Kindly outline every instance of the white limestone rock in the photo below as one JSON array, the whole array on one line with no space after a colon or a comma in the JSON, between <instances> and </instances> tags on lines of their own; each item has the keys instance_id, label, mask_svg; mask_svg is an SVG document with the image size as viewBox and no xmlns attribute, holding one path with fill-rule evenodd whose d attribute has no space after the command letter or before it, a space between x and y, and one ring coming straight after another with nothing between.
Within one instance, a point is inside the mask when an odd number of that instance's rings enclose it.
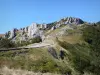
<instances>
[{"instance_id":1,"label":"white limestone rock","mask_svg":"<svg viewBox=\"0 0 100 75\"><path fill-rule=\"evenodd\" d=\"M51 29L51 30L55 30L56 28L54 25Z\"/></svg>"},{"instance_id":2,"label":"white limestone rock","mask_svg":"<svg viewBox=\"0 0 100 75\"><path fill-rule=\"evenodd\" d=\"M9 39L15 37L16 36L16 32L19 30L15 28L14 29L10 31L10 34Z\"/></svg>"},{"instance_id":3,"label":"white limestone rock","mask_svg":"<svg viewBox=\"0 0 100 75\"><path fill-rule=\"evenodd\" d=\"M36 23L32 23L28 28L28 37L31 38L32 38L38 29L37 24Z\"/></svg>"},{"instance_id":4,"label":"white limestone rock","mask_svg":"<svg viewBox=\"0 0 100 75\"><path fill-rule=\"evenodd\" d=\"M42 29L46 29L47 28L47 24L40 24L40 28Z\"/></svg>"}]
</instances>

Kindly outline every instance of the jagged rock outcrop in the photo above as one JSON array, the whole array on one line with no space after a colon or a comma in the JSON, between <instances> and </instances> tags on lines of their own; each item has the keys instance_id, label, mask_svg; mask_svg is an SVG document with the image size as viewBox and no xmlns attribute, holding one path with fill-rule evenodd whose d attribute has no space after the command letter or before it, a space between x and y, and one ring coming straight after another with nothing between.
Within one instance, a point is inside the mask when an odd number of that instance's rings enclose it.
<instances>
[{"instance_id":1,"label":"jagged rock outcrop","mask_svg":"<svg viewBox=\"0 0 100 75\"><path fill-rule=\"evenodd\" d=\"M47 24L42 24L32 23L31 25L23 28L20 28L19 30L15 28L12 30L7 32L5 36L5 37L13 40L14 42L17 38L17 40L22 41L27 41L25 40L29 39L39 36L44 39L43 30L47 28Z\"/></svg>"},{"instance_id":2,"label":"jagged rock outcrop","mask_svg":"<svg viewBox=\"0 0 100 75\"><path fill-rule=\"evenodd\" d=\"M30 25L26 27L18 29L14 28L13 30L7 32L5 36L6 37L13 40L14 41L16 41L16 39L21 41L25 41L32 38L39 36L42 38L43 41L45 39L44 32L46 30L53 30L63 25L67 25L71 26L72 24L76 24L76 25L84 23L84 21L80 20L82 19L71 17L66 17L68 18L64 18L59 21L53 22L54 23L45 24L41 24L33 23Z\"/></svg>"},{"instance_id":3,"label":"jagged rock outcrop","mask_svg":"<svg viewBox=\"0 0 100 75\"><path fill-rule=\"evenodd\" d=\"M60 21L64 21L64 24L68 24L71 23L76 24L80 24L84 23L80 18L68 17L63 19Z\"/></svg>"},{"instance_id":4,"label":"jagged rock outcrop","mask_svg":"<svg viewBox=\"0 0 100 75\"><path fill-rule=\"evenodd\" d=\"M18 29L15 28L9 32L10 34L9 38L14 38L17 34Z\"/></svg>"},{"instance_id":5,"label":"jagged rock outcrop","mask_svg":"<svg viewBox=\"0 0 100 75\"><path fill-rule=\"evenodd\" d=\"M53 30L57 28L54 26L50 29Z\"/></svg>"},{"instance_id":6,"label":"jagged rock outcrop","mask_svg":"<svg viewBox=\"0 0 100 75\"><path fill-rule=\"evenodd\" d=\"M32 38L37 36L41 36L43 33L42 29L46 29L47 27L47 25L45 24L40 24L32 23L28 28L28 33L27 34L29 38Z\"/></svg>"},{"instance_id":7,"label":"jagged rock outcrop","mask_svg":"<svg viewBox=\"0 0 100 75\"><path fill-rule=\"evenodd\" d=\"M35 35L35 34L38 29L38 28L36 23L32 23L28 28L28 37L30 38L34 37L32 36Z\"/></svg>"},{"instance_id":8,"label":"jagged rock outcrop","mask_svg":"<svg viewBox=\"0 0 100 75\"><path fill-rule=\"evenodd\" d=\"M78 25L79 24L83 24L85 22L83 21L79 18L71 17L66 17L68 18L64 18L57 22L56 24L56 28L60 27L62 25L70 24L74 24Z\"/></svg>"}]
</instances>

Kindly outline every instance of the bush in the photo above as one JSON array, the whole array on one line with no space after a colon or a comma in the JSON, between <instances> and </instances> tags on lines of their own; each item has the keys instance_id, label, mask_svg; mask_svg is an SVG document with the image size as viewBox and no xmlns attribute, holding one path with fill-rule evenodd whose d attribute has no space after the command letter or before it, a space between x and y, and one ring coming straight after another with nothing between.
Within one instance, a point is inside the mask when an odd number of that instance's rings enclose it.
<instances>
[{"instance_id":1,"label":"bush","mask_svg":"<svg viewBox=\"0 0 100 75\"><path fill-rule=\"evenodd\" d=\"M40 36L38 36L36 37L32 39L31 38L31 43L37 43L42 42L42 40Z\"/></svg>"},{"instance_id":2,"label":"bush","mask_svg":"<svg viewBox=\"0 0 100 75\"><path fill-rule=\"evenodd\" d=\"M11 41L11 39L3 38L0 40L0 48L12 48L16 46L14 42Z\"/></svg>"},{"instance_id":3,"label":"bush","mask_svg":"<svg viewBox=\"0 0 100 75\"><path fill-rule=\"evenodd\" d=\"M33 38L28 41L21 41L21 44L20 42L16 42L16 45L17 47L22 46L26 46L30 44L42 42L42 40L40 36Z\"/></svg>"}]
</instances>

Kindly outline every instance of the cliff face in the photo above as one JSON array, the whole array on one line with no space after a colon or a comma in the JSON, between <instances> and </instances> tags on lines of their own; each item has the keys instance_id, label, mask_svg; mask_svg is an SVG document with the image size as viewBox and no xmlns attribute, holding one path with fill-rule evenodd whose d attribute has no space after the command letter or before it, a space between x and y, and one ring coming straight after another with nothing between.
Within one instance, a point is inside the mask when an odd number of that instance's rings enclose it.
<instances>
[{"instance_id":1,"label":"cliff face","mask_svg":"<svg viewBox=\"0 0 100 75\"><path fill-rule=\"evenodd\" d=\"M43 35L43 30L47 28L47 24L42 24L32 23L32 24L26 27L18 29L14 28L13 30L9 31L5 34L5 37L13 40L14 41L18 40L21 41L25 41L38 36L42 37Z\"/></svg>"},{"instance_id":2,"label":"cliff face","mask_svg":"<svg viewBox=\"0 0 100 75\"><path fill-rule=\"evenodd\" d=\"M24 40L26 40L39 36L41 37L45 35L43 35L45 30L50 30L48 29L53 30L61 26L62 25L75 24L77 25L82 24L85 22L81 20L82 19L71 17L66 17L68 18L64 18L59 21L53 22L55 23L45 24L41 24L33 23L30 25L26 27L18 29L14 28L13 30L7 32L5 36L6 37L10 39L13 39L15 41L17 39L26 41Z\"/></svg>"},{"instance_id":3,"label":"cliff face","mask_svg":"<svg viewBox=\"0 0 100 75\"><path fill-rule=\"evenodd\" d=\"M60 20L61 23L66 24L72 23L75 24L81 24L85 22L83 21L79 18L69 17L66 18L64 18Z\"/></svg>"},{"instance_id":4,"label":"cliff face","mask_svg":"<svg viewBox=\"0 0 100 75\"><path fill-rule=\"evenodd\" d=\"M83 21L79 18L69 17L65 18L64 18L59 21L56 23L56 27L60 27L61 25L72 24L77 24L75 25L83 24L85 22Z\"/></svg>"},{"instance_id":5,"label":"cliff face","mask_svg":"<svg viewBox=\"0 0 100 75\"><path fill-rule=\"evenodd\" d=\"M50 26L48 27L52 29L50 30L53 30L61 26L62 25L73 25L71 24L75 25L73 24L77 25L82 24L85 22L79 18L71 17L67 17L65 18L64 18L58 21L52 23L46 24Z\"/></svg>"}]
</instances>

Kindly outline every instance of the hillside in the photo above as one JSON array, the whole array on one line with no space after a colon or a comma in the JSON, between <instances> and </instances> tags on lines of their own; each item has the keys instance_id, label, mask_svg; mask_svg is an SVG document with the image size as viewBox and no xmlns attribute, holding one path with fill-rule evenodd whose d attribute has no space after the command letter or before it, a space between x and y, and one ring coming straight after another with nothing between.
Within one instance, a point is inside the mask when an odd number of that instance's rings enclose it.
<instances>
[{"instance_id":1,"label":"hillside","mask_svg":"<svg viewBox=\"0 0 100 75\"><path fill-rule=\"evenodd\" d=\"M100 25L98 24L90 24L86 23L80 19L78 18L69 17L71 18L65 18L60 20L60 21L47 24L47 29L46 27L42 29L40 28L36 30L33 30L34 36L29 36L29 38L25 38L25 34L28 34L28 32L26 32L23 34L17 30L17 29L13 31L15 34L15 36L9 38L8 35L7 37L8 33L6 34L7 38L6 39L4 38L0 40L0 45L1 49L7 47L7 49L10 47L16 47L29 48L27 49L3 51L0 51L0 73L1 75L5 75L9 74L10 75L100 75L100 52ZM2 41L8 41L8 44L5 45L5 42L3 46L3 43L1 44ZM18 39L23 39L20 41L20 45L18 42L19 41ZM9 36L11 36L11 32L9 32ZM24 43L22 40L24 39ZM31 39L31 43L29 42ZM38 36L38 37L36 36L37 34ZM17 42L16 39L18 40ZM9 42L10 40L10 44Z\"/></svg>"}]
</instances>

